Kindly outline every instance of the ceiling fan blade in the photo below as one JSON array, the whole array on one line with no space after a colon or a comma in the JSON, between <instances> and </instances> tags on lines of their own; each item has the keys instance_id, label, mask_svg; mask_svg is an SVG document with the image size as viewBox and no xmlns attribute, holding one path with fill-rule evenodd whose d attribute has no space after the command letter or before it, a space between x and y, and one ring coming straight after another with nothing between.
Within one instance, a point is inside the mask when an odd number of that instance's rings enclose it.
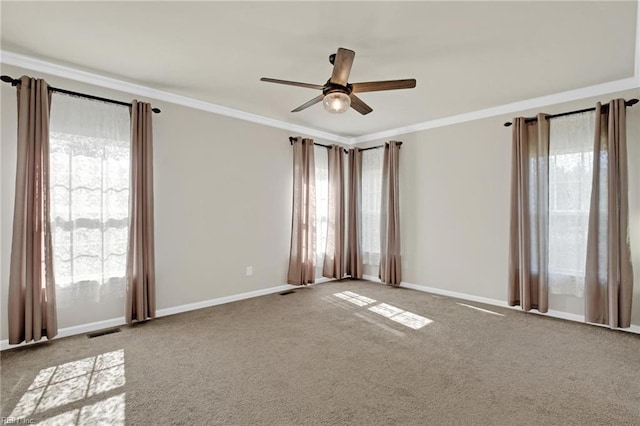
<instances>
[{"instance_id":1,"label":"ceiling fan blade","mask_svg":"<svg viewBox=\"0 0 640 426\"><path fill-rule=\"evenodd\" d=\"M401 89L408 89L416 87L416 79L405 79L401 80L377 81L370 82L352 83L352 91L355 93L378 91L392 90Z\"/></svg>"},{"instance_id":2,"label":"ceiling fan blade","mask_svg":"<svg viewBox=\"0 0 640 426\"><path fill-rule=\"evenodd\" d=\"M324 95L320 95L303 104L291 111L292 113L301 111L317 103L322 101L324 97Z\"/></svg>"},{"instance_id":3,"label":"ceiling fan blade","mask_svg":"<svg viewBox=\"0 0 640 426\"><path fill-rule=\"evenodd\" d=\"M352 94L354 93L350 94L351 102L350 106L360 113L360 114L365 115L373 111L371 107L370 107L354 94Z\"/></svg>"},{"instance_id":4,"label":"ceiling fan blade","mask_svg":"<svg viewBox=\"0 0 640 426\"><path fill-rule=\"evenodd\" d=\"M334 61L334 66L332 75L330 81L332 83L344 86L346 86L353 62L355 54L355 52L351 50L343 48L339 48L336 54Z\"/></svg>"},{"instance_id":5,"label":"ceiling fan blade","mask_svg":"<svg viewBox=\"0 0 640 426\"><path fill-rule=\"evenodd\" d=\"M323 86L321 85L305 83L290 81L276 79L268 78L264 78L264 77L259 80L261 81L274 83L294 86L314 89L321 90L323 89Z\"/></svg>"}]
</instances>

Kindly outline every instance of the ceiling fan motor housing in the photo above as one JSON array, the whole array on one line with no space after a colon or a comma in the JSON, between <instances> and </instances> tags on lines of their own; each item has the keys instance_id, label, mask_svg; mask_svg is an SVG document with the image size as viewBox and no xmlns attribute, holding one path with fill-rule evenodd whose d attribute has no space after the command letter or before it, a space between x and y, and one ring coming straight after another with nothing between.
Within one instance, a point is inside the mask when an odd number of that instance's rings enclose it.
<instances>
[{"instance_id":1,"label":"ceiling fan motor housing","mask_svg":"<svg viewBox=\"0 0 640 426\"><path fill-rule=\"evenodd\" d=\"M325 96L330 93L339 92L349 95L352 93L352 85L348 84L345 86L333 83L331 83L329 79L325 84L323 88L323 95L326 95Z\"/></svg>"}]
</instances>

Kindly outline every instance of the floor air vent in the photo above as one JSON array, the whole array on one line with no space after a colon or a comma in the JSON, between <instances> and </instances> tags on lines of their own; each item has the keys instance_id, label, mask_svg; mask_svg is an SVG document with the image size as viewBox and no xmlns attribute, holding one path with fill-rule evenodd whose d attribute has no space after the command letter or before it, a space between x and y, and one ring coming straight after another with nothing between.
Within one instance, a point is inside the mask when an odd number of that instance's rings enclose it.
<instances>
[{"instance_id":1,"label":"floor air vent","mask_svg":"<svg viewBox=\"0 0 640 426\"><path fill-rule=\"evenodd\" d=\"M285 291L281 293L278 293L282 296L284 296L290 294L295 293L295 290L288 290L286 291Z\"/></svg>"},{"instance_id":2,"label":"floor air vent","mask_svg":"<svg viewBox=\"0 0 640 426\"><path fill-rule=\"evenodd\" d=\"M88 333L87 336L89 338L94 338L110 334L117 333L121 331L120 328L109 328L111 329L100 330L102 331L97 331L92 333Z\"/></svg>"}]
</instances>

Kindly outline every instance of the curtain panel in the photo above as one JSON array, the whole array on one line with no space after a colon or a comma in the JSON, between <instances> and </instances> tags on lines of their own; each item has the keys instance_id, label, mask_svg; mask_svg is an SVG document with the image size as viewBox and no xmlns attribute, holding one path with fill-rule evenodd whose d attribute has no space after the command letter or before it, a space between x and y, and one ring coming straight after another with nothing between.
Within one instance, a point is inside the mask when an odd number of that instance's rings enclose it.
<instances>
[{"instance_id":1,"label":"curtain panel","mask_svg":"<svg viewBox=\"0 0 640 426\"><path fill-rule=\"evenodd\" d=\"M401 252L400 229L399 196L399 158L400 142L391 141L385 144L383 162L382 187L382 198L380 219L380 235L381 233L379 276L380 280L388 285L397 286L401 285Z\"/></svg>"},{"instance_id":2,"label":"curtain panel","mask_svg":"<svg viewBox=\"0 0 640 426\"><path fill-rule=\"evenodd\" d=\"M586 252L591 190L593 173L592 169L595 120L593 110L550 119L549 178L549 253L549 273L548 277L550 305L554 300L563 301L572 298L584 299L584 287Z\"/></svg>"},{"instance_id":3,"label":"curtain panel","mask_svg":"<svg viewBox=\"0 0 640 426\"><path fill-rule=\"evenodd\" d=\"M154 239L154 206L153 183L153 150L152 113L150 104L133 100L131 110L131 168L130 173L131 179L130 194L129 235L126 276L127 301L125 314L127 322L140 321L155 317L156 304L155 295L155 262Z\"/></svg>"},{"instance_id":4,"label":"curtain panel","mask_svg":"<svg viewBox=\"0 0 640 426\"><path fill-rule=\"evenodd\" d=\"M17 87L17 159L13 227L8 299L8 316L9 344L41 340L45 335L49 340L57 334L57 324L51 229L50 224L49 142L49 128L50 96L48 84L43 80L22 76Z\"/></svg>"},{"instance_id":5,"label":"curtain panel","mask_svg":"<svg viewBox=\"0 0 640 426\"><path fill-rule=\"evenodd\" d=\"M287 283L294 285L303 285L315 283L316 224L316 209L314 147L313 139L294 138L293 143L293 196L291 240Z\"/></svg>"},{"instance_id":6,"label":"curtain panel","mask_svg":"<svg viewBox=\"0 0 640 426\"><path fill-rule=\"evenodd\" d=\"M77 97L53 92L50 119L50 152L51 224L58 317L62 321L70 315L76 316L77 307L81 305L91 312L96 305L106 315L123 316L126 293L126 270L129 220L131 128L130 107Z\"/></svg>"},{"instance_id":7,"label":"curtain panel","mask_svg":"<svg viewBox=\"0 0 640 426\"><path fill-rule=\"evenodd\" d=\"M316 230L315 264L323 268L326 249L327 245L329 214L329 151L325 146L314 145L315 204Z\"/></svg>"},{"instance_id":8,"label":"curtain panel","mask_svg":"<svg viewBox=\"0 0 640 426\"><path fill-rule=\"evenodd\" d=\"M540 312L548 312L548 285L549 183L549 123L544 114L539 114L536 121L527 123L524 117L515 118L513 126L511 208L510 233L508 302L510 306L521 306L525 312L535 308Z\"/></svg>"},{"instance_id":9,"label":"curtain panel","mask_svg":"<svg viewBox=\"0 0 640 426\"><path fill-rule=\"evenodd\" d=\"M362 279L363 275L363 263L360 240L362 235L362 187L362 152L358 149L351 148L348 152L348 169L349 173L347 181L348 191L348 206L347 227L348 227L346 251L346 263L345 272L353 279Z\"/></svg>"},{"instance_id":10,"label":"curtain panel","mask_svg":"<svg viewBox=\"0 0 640 426\"><path fill-rule=\"evenodd\" d=\"M593 164L593 177L589 221L585 283L585 292L586 322L606 324L613 328L625 328L630 326L633 285L633 276L631 259L628 208L628 171L626 137L626 108L624 99L610 101L608 111L604 111L600 103L596 104Z\"/></svg>"},{"instance_id":11,"label":"curtain panel","mask_svg":"<svg viewBox=\"0 0 640 426\"><path fill-rule=\"evenodd\" d=\"M345 256L344 246L345 242L345 210L344 187L345 183L344 174L344 162L343 147L336 145L332 145L328 150L328 213L327 236L323 267L323 276L329 278L343 279L345 268L344 256Z\"/></svg>"}]
</instances>

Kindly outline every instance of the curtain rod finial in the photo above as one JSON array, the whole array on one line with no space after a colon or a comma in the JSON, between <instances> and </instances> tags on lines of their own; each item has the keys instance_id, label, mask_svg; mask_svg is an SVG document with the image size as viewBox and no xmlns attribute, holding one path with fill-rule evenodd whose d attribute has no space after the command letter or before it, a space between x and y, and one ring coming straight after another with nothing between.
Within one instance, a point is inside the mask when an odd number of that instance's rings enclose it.
<instances>
[{"instance_id":1,"label":"curtain rod finial","mask_svg":"<svg viewBox=\"0 0 640 426\"><path fill-rule=\"evenodd\" d=\"M19 80L14 79L11 77L7 75L2 75L0 78L3 82L9 83L13 86L15 86L18 84Z\"/></svg>"}]
</instances>

